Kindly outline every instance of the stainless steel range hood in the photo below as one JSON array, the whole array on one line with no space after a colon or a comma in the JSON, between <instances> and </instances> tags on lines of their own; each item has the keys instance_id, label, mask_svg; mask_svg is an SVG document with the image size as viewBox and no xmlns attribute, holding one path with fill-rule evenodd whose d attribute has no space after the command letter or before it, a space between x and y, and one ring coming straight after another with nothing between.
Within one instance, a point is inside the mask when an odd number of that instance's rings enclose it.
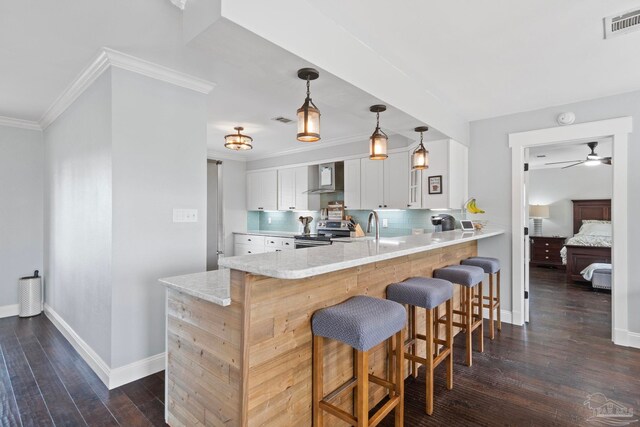
<instances>
[{"instance_id":1,"label":"stainless steel range hood","mask_svg":"<svg viewBox=\"0 0 640 427\"><path fill-rule=\"evenodd\" d=\"M317 187L307 191L307 193L314 194L333 193L345 190L344 189L344 162L335 162L331 163L326 163L318 165L318 176Z\"/></svg>"}]
</instances>

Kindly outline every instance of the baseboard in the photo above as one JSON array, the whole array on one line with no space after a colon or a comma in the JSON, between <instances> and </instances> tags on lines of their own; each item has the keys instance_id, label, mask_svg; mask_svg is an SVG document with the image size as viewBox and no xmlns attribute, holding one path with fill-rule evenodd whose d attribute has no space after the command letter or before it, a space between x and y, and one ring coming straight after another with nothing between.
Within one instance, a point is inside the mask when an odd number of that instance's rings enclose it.
<instances>
[{"instance_id":1,"label":"baseboard","mask_svg":"<svg viewBox=\"0 0 640 427\"><path fill-rule=\"evenodd\" d=\"M507 310L500 310L501 318L501 322L505 323L512 324L512 312ZM483 308L483 316L485 319L489 319L489 309L487 308Z\"/></svg>"},{"instance_id":2,"label":"baseboard","mask_svg":"<svg viewBox=\"0 0 640 427\"><path fill-rule=\"evenodd\" d=\"M0 318L10 317L13 316L17 316L19 313L19 304L12 304L14 305L10 305L0 306Z\"/></svg>"},{"instance_id":3,"label":"baseboard","mask_svg":"<svg viewBox=\"0 0 640 427\"><path fill-rule=\"evenodd\" d=\"M640 333L632 332L627 330L619 329L614 329L612 340L614 344L627 347L640 348Z\"/></svg>"},{"instance_id":4,"label":"baseboard","mask_svg":"<svg viewBox=\"0 0 640 427\"><path fill-rule=\"evenodd\" d=\"M163 370L165 369L165 360L166 354L163 352L145 359L140 360L124 366L112 369L110 373L109 382L109 390L147 376Z\"/></svg>"},{"instance_id":5,"label":"baseboard","mask_svg":"<svg viewBox=\"0 0 640 427\"><path fill-rule=\"evenodd\" d=\"M71 327L58 313L45 303L45 314L62 334L69 342L107 387L109 386L109 379L110 369L106 363Z\"/></svg>"},{"instance_id":6,"label":"baseboard","mask_svg":"<svg viewBox=\"0 0 640 427\"><path fill-rule=\"evenodd\" d=\"M101 380L110 390L133 381L137 380L146 376L165 369L165 352L132 363L121 367L111 369L107 364L64 320L60 315L46 303L44 308L45 314L91 368Z\"/></svg>"}]
</instances>

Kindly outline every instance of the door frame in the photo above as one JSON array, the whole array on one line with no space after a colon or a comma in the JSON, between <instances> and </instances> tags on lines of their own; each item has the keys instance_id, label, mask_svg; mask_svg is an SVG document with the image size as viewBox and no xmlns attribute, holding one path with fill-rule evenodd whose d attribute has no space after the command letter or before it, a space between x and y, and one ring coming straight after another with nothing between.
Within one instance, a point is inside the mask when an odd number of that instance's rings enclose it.
<instances>
[{"instance_id":1,"label":"door frame","mask_svg":"<svg viewBox=\"0 0 640 427\"><path fill-rule=\"evenodd\" d=\"M512 308L513 324L524 325L524 249L522 243L524 239L524 228L529 225L524 223L524 197L523 193L524 177L524 152L525 148L587 140L595 138L611 137L613 141L613 159L621 159L612 161L613 175L612 216L613 242L612 247L612 341L617 345L629 346L627 292L628 294L628 257L627 253L628 243L628 205L627 200L628 182L628 134L632 132L633 126L632 116L514 133L509 133L509 146L512 150Z\"/></svg>"}]
</instances>

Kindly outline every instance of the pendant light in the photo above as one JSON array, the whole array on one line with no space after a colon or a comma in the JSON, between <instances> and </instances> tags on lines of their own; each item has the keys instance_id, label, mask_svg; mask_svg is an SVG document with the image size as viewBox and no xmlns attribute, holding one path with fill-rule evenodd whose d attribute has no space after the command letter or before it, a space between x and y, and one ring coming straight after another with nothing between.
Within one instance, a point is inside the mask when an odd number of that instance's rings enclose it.
<instances>
[{"instance_id":1,"label":"pendant light","mask_svg":"<svg viewBox=\"0 0 640 427\"><path fill-rule=\"evenodd\" d=\"M225 147L229 149L237 151L242 150L249 150L253 148L252 143L253 139L249 136L240 133L245 128L241 127L234 127L237 133L227 135L224 137L225 141Z\"/></svg>"},{"instance_id":2,"label":"pendant light","mask_svg":"<svg viewBox=\"0 0 640 427\"><path fill-rule=\"evenodd\" d=\"M300 79L306 80L306 85L307 89L306 98L303 104L297 111L298 131L297 136L297 140L303 142L316 142L320 140L320 112L311 99L310 94L310 81L319 78L319 72L312 68L304 68L297 71Z\"/></svg>"},{"instance_id":3,"label":"pendant light","mask_svg":"<svg viewBox=\"0 0 640 427\"><path fill-rule=\"evenodd\" d=\"M370 111L376 113L376 127L373 133L370 138L370 154L369 158L372 160L384 160L388 157L387 152L387 148L388 136L380 129L379 122L379 116L380 112L386 111L386 105L374 105L370 107Z\"/></svg>"},{"instance_id":4,"label":"pendant light","mask_svg":"<svg viewBox=\"0 0 640 427\"><path fill-rule=\"evenodd\" d=\"M414 170L421 170L428 169L429 165L429 152L425 148L423 144L423 132L427 132L429 128L426 126L415 127L414 131L420 133L420 143L412 155L412 159L411 163Z\"/></svg>"}]
</instances>

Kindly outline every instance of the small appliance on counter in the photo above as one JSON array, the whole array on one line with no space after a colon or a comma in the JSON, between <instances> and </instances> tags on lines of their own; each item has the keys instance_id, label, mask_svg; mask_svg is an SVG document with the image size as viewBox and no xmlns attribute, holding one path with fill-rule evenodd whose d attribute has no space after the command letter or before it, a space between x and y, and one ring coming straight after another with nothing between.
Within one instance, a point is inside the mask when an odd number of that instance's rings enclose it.
<instances>
[{"instance_id":1,"label":"small appliance on counter","mask_svg":"<svg viewBox=\"0 0 640 427\"><path fill-rule=\"evenodd\" d=\"M431 217L431 221L434 226L436 232L446 231L450 231L455 229L456 220L453 216L446 214L436 215Z\"/></svg>"}]
</instances>

